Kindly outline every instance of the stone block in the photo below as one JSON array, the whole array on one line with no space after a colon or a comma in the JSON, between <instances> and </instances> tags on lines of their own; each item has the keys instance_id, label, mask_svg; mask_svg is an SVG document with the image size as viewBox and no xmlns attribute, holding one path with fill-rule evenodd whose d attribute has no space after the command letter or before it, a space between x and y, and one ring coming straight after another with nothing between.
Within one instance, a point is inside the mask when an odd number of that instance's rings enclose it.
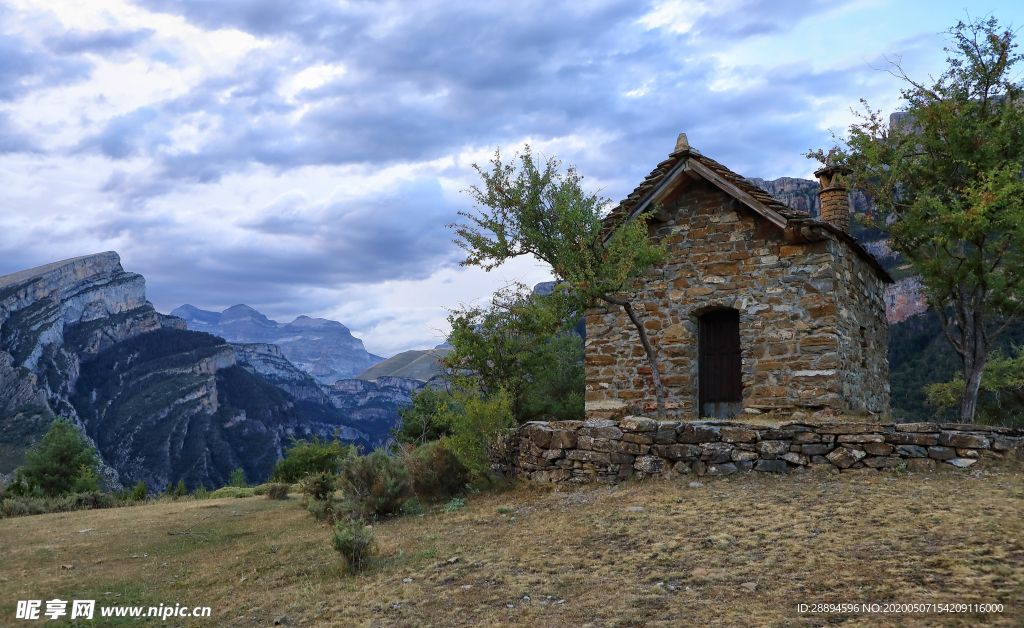
<instances>
[{"instance_id":1,"label":"stone block","mask_svg":"<svg viewBox=\"0 0 1024 628\"><path fill-rule=\"evenodd\" d=\"M789 468L785 460L759 460L754 466L754 470L763 472L782 473L789 473Z\"/></svg>"},{"instance_id":2,"label":"stone block","mask_svg":"<svg viewBox=\"0 0 1024 628\"><path fill-rule=\"evenodd\" d=\"M761 432L760 435L761 440L788 440L793 438L796 434L795 430L789 429L769 429Z\"/></svg>"},{"instance_id":3,"label":"stone block","mask_svg":"<svg viewBox=\"0 0 1024 628\"><path fill-rule=\"evenodd\" d=\"M864 458L867 454L862 450L856 449L852 449L845 447L839 447L826 456L830 462L841 469L849 468Z\"/></svg>"},{"instance_id":4,"label":"stone block","mask_svg":"<svg viewBox=\"0 0 1024 628\"><path fill-rule=\"evenodd\" d=\"M705 463L699 459L691 462L691 468L694 473L699 476L703 476L706 472L707 467Z\"/></svg>"},{"instance_id":5,"label":"stone block","mask_svg":"<svg viewBox=\"0 0 1024 628\"><path fill-rule=\"evenodd\" d=\"M636 471L644 473L651 474L659 473L665 468L665 464L663 460L656 456L646 455L648 456L638 456L634 462L633 467Z\"/></svg>"},{"instance_id":6,"label":"stone block","mask_svg":"<svg viewBox=\"0 0 1024 628\"><path fill-rule=\"evenodd\" d=\"M866 466L877 469L894 468L903 462L901 458L897 456L888 457L876 456L868 456L863 461Z\"/></svg>"},{"instance_id":7,"label":"stone block","mask_svg":"<svg viewBox=\"0 0 1024 628\"><path fill-rule=\"evenodd\" d=\"M912 423L896 424L894 427L897 432L931 433L940 431L938 424L927 422L919 422L917 423Z\"/></svg>"},{"instance_id":8,"label":"stone block","mask_svg":"<svg viewBox=\"0 0 1024 628\"><path fill-rule=\"evenodd\" d=\"M768 440L762 440L758 445L758 452L763 455L766 454L774 455L778 456L788 452L790 443L788 441Z\"/></svg>"},{"instance_id":9,"label":"stone block","mask_svg":"<svg viewBox=\"0 0 1024 628\"><path fill-rule=\"evenodd\" d=\"M973 449L969 449L957 448L956 451L958 457L965 458L979 458L979 450ZM986 450L980 450L983 451L988 451Z\"/></svg>"},{"instance_id":10,"label":"stone block","mask_svg":"<svg viewBox=\"0 0 1024 628\"><path fill-rule=\"evenodd\" d=\"M597 452L596 451L578 450L568 450L566 453L566 459L580 461L585 461L603 463L607 464L610 463L610 454L605 452Z\"/></svg>"},{"instance_id":11,"label":"stone block","mask_svg":"<svg viewBox=\"0 0 1024 628\"><path fill-rule=\"evenodd\" d=\"M754 452L738 450L734 450L732 453L731 458L733 462L742 462L744 461L749 462L758 459L758 454Z\"/></svg>"},{"instance_id":12,"label":"stone block","mask_svg":"<svg viewBox=\"0 0 1024 628\"><path fill-rule=\"evenodd\" d=\"M671 444L677 442L676 438L677 434L678 422L661 422L658 431L654 432L653 438L655 443L662 444Z\"/></svg>"},{"instance_id":13,"label":"stone block","mask_svg":"<svg viewBox=\"0 0 1024 628\"><path fill-rule=\"evenodd\" d=\"M942 431L937 442L940 445L958 448L985 449L989 448L989 440L985 436L956 432Z\"/></svg>"},{"instance_id":14,"label":"stone block","mask_svg":"<svg viewBox=\"0 0 1024 628\"><path fill-rule=\"evenodd\" d=\"M582 435L578 437L577 442L576 448L580 450L593 450L593 443L595 439L589 436Z\"/></svg>"},{"instance_id":15,"label":"stone block","mask_svg":"<svg viewBox=\"0 0 1024 628\"><path fill-rule=\"evenodd\" d=\"M678 430L677 442L694 444L701 443L716 442L720 440L721 427L702 423L683 423Z\"/></svg>"},{"instance_id":16,"label":"stone block","mask_svg":"<svg viewBox=\"0 0 1024 628\"><path fill-rule=\"evenodd\" d=\"M673 460L694 459L700 457L703 452L700 446L687 444L673 444L671 445L655 445L651 446L651 452L656 455Z\"/></svg>"},{"instance_id":17,"label":"stone block","mask_svg":"<svg viewBox=\"0 0 1024 628\"><path fill-rule=\"evenodd\" d=\"M618 427L611 426L607 427L583 427L578 432L580 437L587 436L594 438L597 438L613 440L620 440L623 434L623 433Z\"/></svg>"},{"instance_id":18,"label":"stone block","mask_svg":"<svg viewBox=\"0 0 1024 628\"><path fill-rule=\"evenodd\" d=\"M536 471L530 475L532 481L537 482L546 482L553 483L562 482L569 479L572 475L571 471L564 469L554 469L550 470Z\"/></svg>"},{"instance_id":19,"label":"stone block","mask_svg":"<svg viewBox=\"0 0 1024 628\"><path fill-rule=\"evenodd\" d=\"M821 441L821 436L816 433L807 431L809 432L796 432L793 437L793 442L801 444L808 443L817 443Z\"/></svg>"},{"instance_id":20,"label":"stone block","mask_svg":"<svg viewBox=\"0 0 1024 628\"><path fill-rule=\"evenodd\" d=\"M974 458L955 458L947 460L947 462L952 465L959 468L966 468L971 466L978 462L978 459Z\"/></svg>"},{"instance_id":21,"label":"stone block","mask_svg":"<svg viewBox=\"0 0 1024 628\"><path fill-rule=\"evenodd\" d=\"M918 445L901 445L897 447L897 453L901 456L909 458L928 458L928 452L926 448Z\"/></svg>"},{"instance_id":22,"label":"stone block","mask_svg":"<svg viewBox=\"0 0 1024 628\"><path fill-rule=\"evenodd\" d=\"M863 448L869 455L878 456L887 456L893 453L894 447L891 445L884 443L872 442L863 444Z\"/></svg>"},{"instance_id":23,"label":"stone block","mask_svg":"<svg viewBox=\"0 0 1024 628\"><path fill-rule=\"evenodd\" d=\"M634 432L653 432L658 430L659 425L658 421L648 418L636 416L629 416L619 421L618 428L623 431Z\"/></svg>"},{"instance_id":24,"label":"stone block","mask_svg":"<svg viewBox=\"0 0 1024 628\"><path fill-rule=\"evenodd\" d=\"M635 463L635 457L634 455L618 453L611 453L609 456L610 463L615 464L623 464L631 466Z\"/></svg>"},{"instance_id":25,"label":"stone block","mask_svg":"<svg viewBox=\"0 0 1024 628\"><path fill-rule=\"evenodd\" d=\"M895 445L906 445L929 446L938 445L938 434L916 433L905 433L897 432L885 435L885 441Z\"/></svg>"},{"instance_id":26,"label":"stone block","mask_svg":"<svg viewBox=\"0 0 1024 628\"><path fill-rule=\"evenodd\" d=\"M994 437L992 443L992 449L998 451L1010 451L1020 446L1020 439L1005 437Z\"/></svg>"},{"instance_id":27,"label":"stone block","mask_svg":"<svg viewBox=\"0 0 1024 628\"><path fill-rule=\"evenodd\" d=\"M548 447L552 449L571 449L576 447L578 440L578 434L574 431L566 429L555 429L552 432L550 441Z\"/></svg>"},{"instance_id":28,"label":"stone block","mask_svg":"<svg viewBox=\"0 0 1024 628\"><path fill-rule=\"evenodd\" d=\"M819 426L814 430L819 434L853 434L880 433L884 431L881 425L876 423L837 423L833 424L827 424Z\"/></svg>"},{"instance_id":29,"label":"stone block","mask_svg":"<svg viewBox=\"0 0 1024 628\"><path fill-rule=\"evenodd\" d=\"M728 427L723 427L720 434L722 442L733 443L755 443L758 439L758 435L756 431L747 429Z\"/></svg>"},{"instance_id":30,"label":"stone block","mask_svg":"<svg viewBox=\"0 0 1024 628\"><path fill-rule=\"evenodd\" d=\"M672 468L673 472L681 475L691 473L691 463L685 461L681 461L674 464Z\"/></svg>"},{"instance_id":31,"label":"stone block","mask_svg":"<svg viewBox=\"0 0 1024 628\"><path fill-rule=\"evenodd\" d=\"M565 450L561 449L551 449L543 451L543 452L541 457L548 460L553 460L563 458L565 454Z\"/></svg>"},{"instance_id":32,"label":"stone block","mask_svg":"<svg viewBox=\"0 0 1024 628\"><path fill-rule=\"evenodd\" d=\"M614 420L606 419L590 419L585 421L582 427L585 428L600 428L613 427L617 426L618 422Z\"/></svg>"},{"instance_id":33,"label":"stone block","mask_svg":"<svg viewBox=\"0 0 1024 628\"><path fill-rule=\"evenodd\" d=\"M956 457L955 449L947 447L937 446L933 446L928 448L929 457L938 460L949 460Z\"/></svg>"},{"instance_id":34,"label":"stone block","mask_svg":"<svg viewBox=\"0 0 1024 628\"><path fill-rule=\"evenodd\" d=\"M735 464L727 462L728 463L715 464L709 465L705 474L713 476L727 475L735 473L739 470Z\"/></svg>"},{"instance_id":35,"label":"stone block","mask_svg":"<svg viewBox=\"0 0 1024 628\"><path fill-rule=\"evenodd\" d=\"M837 441L839 443L885 443L885 436L882 434L845 434L838 436Z\"/></svg>"},{"instance_id":36,"label":"stone block","mask_svg":"<svg viewBox=\"0 0 1024 628\"><path fill-rule=\"evenodd\" d=\"M929 458L919 458L915 457L907 460L907 471L915 471L928 472L933 471L936 467L936 460Z\"/></svg>"},{"instance_id":37,"label":"stone block","mask_svg":"<svg viewBox=\"0 0 1024 628\"><path fill-rule=\"evenodd\" d=\"M805 455L799 453L793 452L788 452L780 457L781 459L796 465L805 465L809 464L809 457Z\"/></svg>"},{"instance_id":38,"label":"stone block","mask_svg":"<svg viewBox=\"0 0 1024 628\"><path fill-rule=\"evenodd\" d=\"M605 452L613 452L617 450L618 441L614 441L602 438L593 438L590 449L594 451Z\"/></svg>"},{"instance_id":39,"label":"stone block","mask_svg":"<svg viewBox=\"0 0 1024 628\"><path fill-rule=\"evenodd\" d=\"M826 457L819 455L811 456L811 463L815 465L827 465L831 466L830 461Z\"/></svg>"},{"instance_id":40,"label":"stone block","mask_svg":"<svg viewBox=\"0 0 1024 628\"><path fill-rule=\"evenodd\" d=\"M584 426L585 421L571 420L565 420L563 421L553 421L548 423L548 427L553 430L577 430Z\"/></svg>"},{"instance_id":41,"label":"stone block","mask_svg":"<svg viewBox=\"0 0 1024 628\"><path fill-rule=\"evenodd\" d=\"M654 442L653 436L649 433L623 433L621 440L624 442L628 442L649 445Z\"/></svg>"},{"instance_id":42,"label":"stone block","mask_svg":"<svg viewBox=\"0 0 1024 628\"><path fill-rule=\"evenodd\" d=\"M522 429L522 433L527 439L538 447L543 449L547 448L553 431L545 424L534 422L526 424Z\"/></svg>"},{"instance_id":43,"label":"stone block","mask_svg":"<svg viewBox=\"0 0 1024 628\"><path fill-rule=\"evenodd\" d=\"M810 443L801 445L801 453L811 456L821 456L826 454L833 449L833 445L826 443Z\"/></svg>"}]
</instances>

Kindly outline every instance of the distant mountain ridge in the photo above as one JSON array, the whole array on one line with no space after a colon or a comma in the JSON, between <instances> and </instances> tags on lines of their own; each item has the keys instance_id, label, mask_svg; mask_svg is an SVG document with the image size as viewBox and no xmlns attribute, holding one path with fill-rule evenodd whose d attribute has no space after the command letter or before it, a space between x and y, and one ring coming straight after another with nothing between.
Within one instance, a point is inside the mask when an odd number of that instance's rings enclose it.
<instances>
[{"instance_id":1,"label":"distant mountain ridge","mask_svg":"<svg viewBox=\"0 0 1024 628\"><path fill-rule=\"evenodd\" d=\"M308 373L321 384L330 385L338 380L351 378L385 359L366 351L361 340L352 336L348 328L336 321L302 315L290 323L282 324L270 319L252 307L243 304L235 305L219 313L200 309L189 304L173 309L171 315L184 319L190 330L207 332L223 338L231 343L257 343L277 345L285 358L298 368Z\"/></svg>"}]
</instances>

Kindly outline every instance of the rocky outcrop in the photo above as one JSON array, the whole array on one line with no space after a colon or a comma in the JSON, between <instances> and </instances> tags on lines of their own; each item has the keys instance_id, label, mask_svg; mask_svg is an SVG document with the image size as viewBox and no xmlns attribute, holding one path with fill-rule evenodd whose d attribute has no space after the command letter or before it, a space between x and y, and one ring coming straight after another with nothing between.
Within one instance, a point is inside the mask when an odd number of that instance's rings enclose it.
<instances>
[{"instance_id":1,"label":"rocky outcrop","mask_svg":"<svg viewBox=\"0 0 1024 628\"><path fill-rule=\"evenodd\" d=\"M368 433L374 446L383 445L390 436L390 429L396 425L399 418L398 409L410 404L413 395L428 384L421 381L396 377L381 376L374 381L354 379L336 381L334 385L324 388L334 406L341 410L351 424Z\"/></svg>"},{"instance_id":2,"label":"rocky outcrop","mask_svg":"<svg viewBox=\"0 0 1024 628\"><path fill-rule=\"evenodd\" d=\"M906 320L912 316L922 314L927 311L928 307L926 300L922 292L922 287L917 277L906 277L893 284L886 286L885 294L886 312L888 323L892 325Z\"/></svg>"},{"instance_id":3,"label":"rocky outcrop","mask_svg":"<svg viewBox=\"0 0 1024 628\"><path fill-rule=\"evenodd\" d=\"M202 310L187 304L172 311L171 315L185 319L189 329L215 334L233 343L251 343L276 344L284 357L295 366L308 373L320 383L329 385L338 380L352 377L384 359L367 352L358 338L353 337L347 327L336 321L300 316L290 323L284 325L268 318L256 310L244 304L233 306L220 313Z\"/></svg>"}]
</instances>

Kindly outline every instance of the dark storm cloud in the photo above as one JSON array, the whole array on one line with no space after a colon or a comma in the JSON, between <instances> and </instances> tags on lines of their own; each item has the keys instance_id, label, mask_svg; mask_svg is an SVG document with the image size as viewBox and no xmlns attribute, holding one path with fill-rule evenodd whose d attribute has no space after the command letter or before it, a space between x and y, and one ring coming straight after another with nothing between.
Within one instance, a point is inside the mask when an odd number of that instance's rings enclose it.
<instances>
[{"instance_id":1,"label":"dark storm cloud","mask_svg":"<svg viewBox=\"0 0 1024 628\"><path fill-rule=\"evenodd\" d=\"M85 31L73 30L54 36L46 38L44 42L51 51L63 55L86 53L103 54L131 49L149 38L156 32L151 29L127 30L119 30L107 29L98 31Z\"/></svg>"}]
</instances>

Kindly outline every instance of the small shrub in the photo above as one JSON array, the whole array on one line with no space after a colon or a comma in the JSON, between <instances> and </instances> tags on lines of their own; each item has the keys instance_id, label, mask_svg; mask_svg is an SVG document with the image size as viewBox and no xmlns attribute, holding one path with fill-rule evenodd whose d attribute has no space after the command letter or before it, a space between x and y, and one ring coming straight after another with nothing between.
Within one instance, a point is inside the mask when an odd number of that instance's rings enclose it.
<instances>
[{"instance_id":1,"label":"small shrub","mask_svg":"<svg viewBox=\"0 0 1024 628\"><path fill-rule=\"evenodd\" d=\"M145 501L147 496L147 488L145 483L140 479L131 491L129 498L132 501Z\"/></svg>"},{"instance_id":2,"label":"small shrub","mask_svg":"<svg viewBox=\"0 0 1024 628\"><path fill-rule=\"evenodd\" d=\"M193 493L193 497L198 500L210 499L211 492L206 489L204 485L200 485Z\"/></svg>"},{"instance_id":3,"label":"small shrub","mask_svg":"<svg viewBox=\"0 0 1024 628\"><path fill-rule=\"evenodd\" d=\"M209 498L219 498L232 497L239 498L252 497L255 491L251 488L242 488L229 486L225 486L210 493Z\"/></svg>"},{"instance_id":4,"label":"small shrub","mask_svg":"<svg viewBox=\"0 0 1024 628\"><path fill-rule=\"evenodd\" d=\"M421 445L407 454L407 463L414 493L422 499L429 501L438 501L462 494L470 478L470 470L454 455L445 441L435 441Z\"/></svg>"},{"instance_id":5,"label":"small shrub","mask_svg":"<svg viewBox=\"0 0 1024 628\"><path fill-rule=\"evenodd\" d=\"M236 468L230 475L228 486L243 488L247 487L244 470L241 468Z\"/></svg>"},{"instance_id":6,"label":"small shrub","mask_svg":"<svg viewBox=\"0 0 1024 628\"><path fill-rule=\"evenodd\" d=\"M454 512L464 507L465 505L465 499L461 498L454 498L444 506L445 511L450 512Z\"/></svg>"},{"instance_id":7,"label":"small shrub","mask_svg":"<svg viewBox=\"0 0 1024 628\"><path fill-rule=\"evenodd\" d=\"M273 500L284 500L288 498L288 491L290 487L289 484L279 483L273 483L268 486L266 493L267 498Z\"/></svg>"},{"instance_id":8,"label":"small shrub","mask_svg":"<svg viewBox=\"0 0 1024 628\"><path fill-rule=\"evenodd\" d=\"M187 490L183 479L179 481L173 495L178 498L187 496Z\"/></svg>"},{"instance_id":9,"label":"small shrub","mask_svg":"<svg viewBox=\"0 0 1024 628\"><path fill-rule=\"evenodd\" d=\"M339 485L353 510L368 518L399 513L403 504L413 494L412 485L404 457L400 456L390 456L382 449L378 449L367 456L360 456L343 462L338 478Z\"/></svg>"},{"instance_id":10,"label":"small shrub","mask_svg":"<svg viewBox=\"0 0 1024 628\"><path fill-rule=\"evenodd\" d=\"M336 509L333 500L322 501L318 500L309 500L306 505L307 511L318 521L334 521L337 515Z\"/></svg>"},{"instance_id":11,"label":"small shrub","mask_svg":"<svg viewBox=\"0 0 1024 628\"><path fill-rule=\"evenodd\" d=\"M508 507L503 506L496 509L499 514L504 514L506 515L511 513L512 509Z\"/></svg>"},{"instance_id":12,"label":"small shrub","mask_svg":"<svg viewBox=\"0 0 1024 628\"><path fill-rule=\"evenodd\" d=\"M308 475L301 483L303 492L315 501L326 501L332 498L333 494L336 489L337 480L335 476L329 473L321 472Z\"/></svg>"},{"instance_id":13,"label":"small shrub","mask_svg":"<svg viewBox=\"0 0 1024 628\"><path fill-rule=\"evenodd\" d=\"M332 547L341 554L350 573L357 573L366 567L371 557L376 554L378 548L371 529L365 526L361 521L353 520L336 523L331 541Z\"/></svg>"},{"instance_id":14,"label":"small shrub","mask_svg":"<svg viewBox=\"0 0 1024 628\"><path fill-rule=\"evenodd\" d=\"M404 502L400 510L405 514L412 515L417 515L423 513L424 510L422 505L417 497L412 497Z\"/></svg>"}]
</instances>

